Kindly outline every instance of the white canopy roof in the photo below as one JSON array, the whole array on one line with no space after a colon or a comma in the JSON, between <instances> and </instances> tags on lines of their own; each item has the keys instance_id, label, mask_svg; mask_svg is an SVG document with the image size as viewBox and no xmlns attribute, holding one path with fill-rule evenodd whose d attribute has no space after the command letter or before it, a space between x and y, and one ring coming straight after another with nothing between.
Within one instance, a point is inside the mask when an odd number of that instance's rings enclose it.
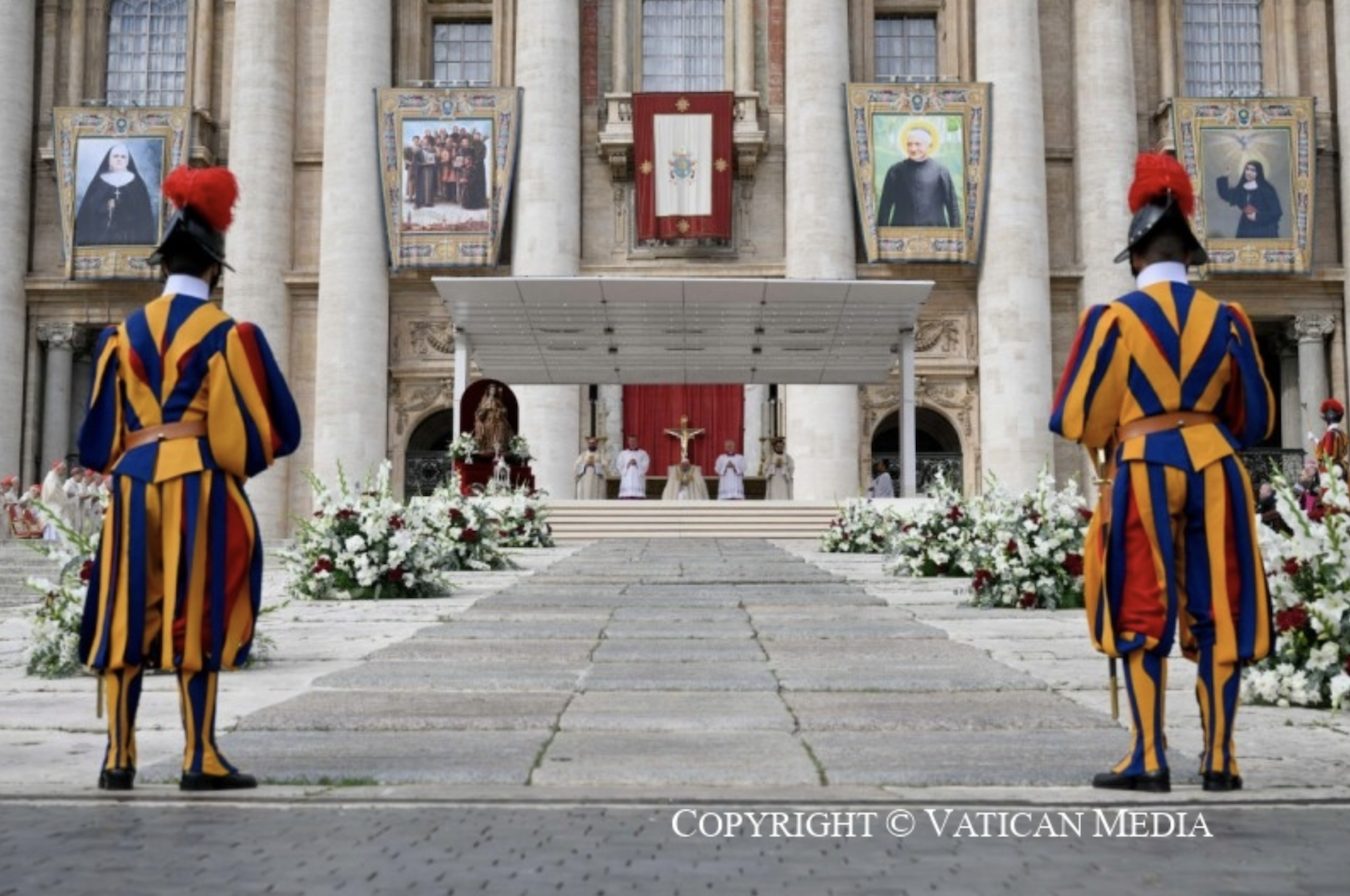
<instances>
[{"instance_id":1,"label":"white canopy roof","mask_svg":"<svg viewBox=\"0 0 1350 896\"><path fill-rule=\"evenodd\" d=\"M932 289L933 281L855 281L699 278L495 278L441 277L433 280L482 374L514 384L653 383L753 383L850 384L885 382L896 361L899 333L915 327L920 308Z\"/></svg>"}]
</instances>

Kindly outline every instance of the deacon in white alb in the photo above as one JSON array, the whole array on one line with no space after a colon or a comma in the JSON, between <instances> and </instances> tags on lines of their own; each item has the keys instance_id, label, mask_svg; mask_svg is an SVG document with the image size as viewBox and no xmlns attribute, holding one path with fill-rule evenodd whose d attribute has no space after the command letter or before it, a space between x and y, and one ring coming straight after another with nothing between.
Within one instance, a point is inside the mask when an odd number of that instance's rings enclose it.
<instances>
[{"instance_id":1,"label":"deacon in white alb","mask_svg":"<svg viewBox=\"0 0 1350 896\"><path fill-rule=\"evenodd\" d=\"M639 448L637 437L630 435L627 439L627 448L618 455L616 465L620 480L619 499L646 499L646 475L650 465L650 458L646 451Z\"/></svg>"},{"instance_id":2,"label":"deacon in white alb","mask_svg":"<svg viewBox=\"0 0 1350 896\"><path fill-rule=\"evenodd\" d=\"M68 518L64 485L68 474L68 469L65 460L60 460L53 463L43 481L40 496L48 514L52 514L68 524ZM43 539L51 541L60 540L60 532L55 522L49 517L46 521L43 532Z\"/></svg>"},{"instance_id":3,"label":"deacon in white alb","mask_svg":"<svg viewBox=\"0 0 1350 896\"><path fill-rule=\"evenodd\" d=\"M715 462L715 470L719 477L718 500L744 500L744 490L745 460L743 455L736 451L734 441L729 439L724 444L724 453L718 456Z\"/></svg>"},{"instance_id":4,"label":"deacon in white alb","mask_svg":"<svg viewBox=\"0 0 1350 896\"><path fill-rule=\"evenodd\" d=\"M585 500L603 500L606 496L606 480L602 456L598 446L598 440L594 437L588 437L585 450L578 456L574 466L576 480L575 489L575 498Z\"/></svg>"},{"instance_id":5,"label":"deacon in white alb","mask_svg":"<svg viewBox=\"0 0 1350 896\"><path fill-rule=\"evenodd\" d=\"M794 461L785 451L785 440L780 437L772 440L771 444L772 452L764 459L762 473L766 482L766 492L765 496L767 500L791 500L793 495Z\"/></svg>"}]
</instances>

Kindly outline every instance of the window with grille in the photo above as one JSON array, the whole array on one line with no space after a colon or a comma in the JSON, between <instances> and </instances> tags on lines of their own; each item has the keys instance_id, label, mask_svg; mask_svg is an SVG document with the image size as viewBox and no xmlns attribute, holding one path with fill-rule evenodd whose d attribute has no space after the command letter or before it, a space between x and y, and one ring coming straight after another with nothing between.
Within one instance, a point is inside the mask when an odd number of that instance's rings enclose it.
<instances>
[{"instance_id":1,"label":"window with grille","mask_svg":"<svg viewBox=\"0 0 1350 896\"><path fill-rule=\"evenodd\" d=\"M1190 96L1259 96L1263 89L1261 52L1260 0L1184 0L1184 44L1186 93Z\"/></svg>"},{"instance_id":2,"label":"window with grille","mask_svg":"<svg viewBox=\"0 0 1350 896\"><path fill-rule=\"evenodd\" d=\"M453 21L436 23L433 29L433 80L440 82L465 82L481 85L490 84L492 79L492 22Z\"/></svg>"},{"instance_id":3,"label":"window with grille","mask_svg":"<svg viewBox=\"0 0 1350 896\"><path fill-rule=\"evenodd\" d=\"M937 22L935 16L882 16L874 20L874 59L875 75L878 80L926 81L937 80Z\"/></svg>"},{"instance_id":4,"label":"window with grille","mask_svg":"<svg viewBox=\"0 0 1350 896\"><path fill-rule=\"evenodd\" d=\"M183 104L186 87L188 0L113 0L109 12L106 100L111 105L170 106Z\"/></svg>"},{"instance_id":5,"label":"window with grille","mask_svg":"<svg viewBox=\"0 0 1350 896\"><path fill-rule=\"evenodd\" d=\"M695 91L716 91L725 89L725 17L723 0L644 0L642 7L642 89L647 92Z\"/></svg>"}]
</instances>

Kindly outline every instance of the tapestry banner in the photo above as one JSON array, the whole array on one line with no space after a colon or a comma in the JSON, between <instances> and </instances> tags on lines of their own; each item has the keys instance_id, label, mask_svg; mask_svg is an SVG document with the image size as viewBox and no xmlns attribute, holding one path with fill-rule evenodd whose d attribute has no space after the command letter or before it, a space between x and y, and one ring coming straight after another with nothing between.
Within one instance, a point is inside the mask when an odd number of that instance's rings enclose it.
<instances>
[{"instance_id":1,"label":"tapestry banner","mask_svg":"<svg viewBox=\"0 0 1350 896\"><path fill-rule=\"evenodd\" d=\"M698 239L732 239L733 95L730 91L713 93L656 93L632 95L637 237L638 241Z\"/></svg>"}]
</instances>

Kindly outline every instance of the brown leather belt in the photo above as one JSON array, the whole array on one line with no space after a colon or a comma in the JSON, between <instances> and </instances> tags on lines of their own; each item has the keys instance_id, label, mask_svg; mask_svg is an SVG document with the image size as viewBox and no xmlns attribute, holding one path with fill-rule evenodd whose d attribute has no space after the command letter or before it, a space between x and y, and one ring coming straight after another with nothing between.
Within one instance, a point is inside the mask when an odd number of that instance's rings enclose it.
<instances>
[{"instance_id":1,"label":"brown leather belt","mask_svg":"<svg viewBox=\"0 0 1350 896\"><path fill-rule=\"evenodd\" d=\"M193 420L170 423L147 427L128 433L124 439L124 452L152 443L180 439L203 437L207 434L205 420Z\"/></svg>"},{"instance_id":2,"label":"brown leather belt","mask_svg":"<svg viewBox=\"0 0 1350 896\"><path fill-rule=\"evenodd\" d=\"M1190 411L1178 411L1138 419L1122 425L1116 429L1114 438L1117 445L1130 439L1155 433L1192 426L1221 423L1219 418L1216 414Z\"/></svg>"}]
</instances>

